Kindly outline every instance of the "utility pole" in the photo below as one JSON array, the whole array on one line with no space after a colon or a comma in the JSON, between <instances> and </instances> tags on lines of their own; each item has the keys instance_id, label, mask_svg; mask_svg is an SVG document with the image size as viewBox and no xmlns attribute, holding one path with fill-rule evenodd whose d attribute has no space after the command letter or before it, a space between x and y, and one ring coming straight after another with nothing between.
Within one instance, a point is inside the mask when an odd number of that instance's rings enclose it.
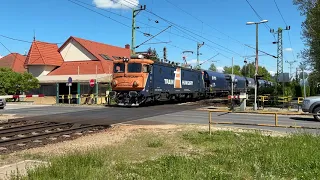
<instances>
[{"instance_id":1,"label":"utility pole","mask_svg":"<svg viewBox=\"0 0 320 180\"><path fill-rule=\"evenodd\" d=\"M289 64L289 68L290 72L289 77L291 81L292 73L291 75L292 70L292 66L294 62L295 64L296 60L292 61L284 61Z\"/></svg>"},{"instance_id":2,"label":"utility pole","mask_svg":"<svg viewBox=\"0 0 320 180\"><path fill-rule=\"evenodd\" d=\"M199 50L204 44L204 41L202 44L198 43L197 44L197 64L196 69L200 69L201 67L200 68L199 55L200 55Z\"/></svg>"},{"instance_id":3,"label":"utility pole","mask_svg":"<svg viewBox=\"0 0 320 180\"><path fill-rule=\"evenodd\" d=\"M284 97L284 82L283 65L283 47L282 34L283 30L290 30L290 26L286 26L286 28L284 29L279 27L278 30L279 31L274 32L274 29L271 29L270 32L278 35L278 41L276 42L274 42L274 44L277 43L277 70L276 87L276 91L277 89L277 84L279 81L279 76L281 73L282 77L282 81L283 95Z\"/></svg>"},{"instance_id":4,"label":"utility pole","mask_svg":"<svg viewBox=\"0 0 320 180\"><path fill-rule=\"evenodd\" d=\"M305 80L304 71L306 67L306 65L302 64L301 63L300 68L302 71L303 84L304 88L304 100L306 97L306 93Z\"/></svg>"},{"instance_id":5,"label":"utility pole","mask_svg":"<svg viewBox=\"0 0 320 180\"><path fill-rule=\"evenodd\" d=\"M167 57L167 50L165 46L163 49L163 58L166 63Z\"/></svg>"},{"instance_id":6,"label":"utility pole","mask_svg":"<svg viewBox=\"0 0 320 180\"><path fill-rule=\"evenodd\" d=\"M258 53L259 49L258 51L258 25L262 23L266 23L269 21L267 20L263 20L259 22L248 22L246 23L247 25L251 25L255 24L256 26L256 51L255 66L256 66L255 69L254 80L255 78L255 91L254 102L254 106L253 108L255 112L257 109L257 91L258 81L257 77L258 73L258 55L259 57Z\"/></svg>"},{"instance_id":7,"label":"utility pole","mask_svg":"<svg viewBox=\"0 0 320 180\"><path fill-rule=\"evenodd\" d=\"M139 12L146 9L146 5L142 6L142 4L139 9L133 9L132 16L132 34L131 49L131 55L134 55L135 53L135 29L139 29L139 27L135 27L135 19Z\"/></svg>"},{"instance_id":8,"label":"utility pole","mask_svg":"<svg viewBox=\"0 0 320 180\"><path fill-rule=\"evenodd\" d=\"M233 92L234 82L233 84L234 79L231 79L231 94L233 98ZM234 68L233 62L234 64L233 56L232 59L232 78L234 73L234 69L233 66Z\"/></svg>"}]
</instances>

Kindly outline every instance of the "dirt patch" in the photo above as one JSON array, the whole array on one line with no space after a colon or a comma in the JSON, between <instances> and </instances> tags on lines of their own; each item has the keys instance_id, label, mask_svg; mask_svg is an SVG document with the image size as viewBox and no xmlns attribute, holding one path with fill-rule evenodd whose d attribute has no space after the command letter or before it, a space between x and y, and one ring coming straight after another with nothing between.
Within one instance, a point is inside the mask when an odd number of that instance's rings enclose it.
<instances>
[{"instance_id":1,"label":"dirt patch","mask_svg":"<svg viewBox=\"0 0 320 180\"><path fill-rule=\"evenodd\" d=\"M0 114L0 123L8 122L8 120L13 119L22 118L22 116L20 117L21 116L17 116L13 114Z\"/></svg>"},{"instance_id":2,"label":"dirt patch","mask_svg":"<svg viewBox=\"0 0 320 180\"><path fill-rule=\"evenodd\" d=\"M194 130L207 130L209 126L205 125L127 125L126 124L114 126L110 129L108 129L103 132L85 136L76 139L71 141L60 142L55 144L50 144L46 146L42 147L34 148L25 150L18 153L30 153L59 154L63 154L69 151L77 150L82 149L87 149L106 146L109 145L116 145L123 142L130 137L140 132L152 132L157 133L161 132L163 134L168 133L172 133L181 131ZM255 130L244 129L231 127L213 127L212 130L225 130L238 132L242 132L255 131ZM271 131L263 131L262 133L266 135L278 136L284 133L280 133Z\"/></svg>"}]
</instances>

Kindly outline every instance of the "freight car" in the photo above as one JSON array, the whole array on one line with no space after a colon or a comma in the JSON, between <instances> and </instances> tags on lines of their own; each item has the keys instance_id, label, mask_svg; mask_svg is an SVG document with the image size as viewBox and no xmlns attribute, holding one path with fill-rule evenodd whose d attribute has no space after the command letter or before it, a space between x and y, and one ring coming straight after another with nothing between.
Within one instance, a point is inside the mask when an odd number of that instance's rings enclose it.
<instances>
[{"instance_id":1,"label":"freight car","mask_svg":"<svg viewBox=\"0 0 320 180\"><path fill-rule=\"evenodd\" d=\"M118 105L123 106L139 106L145 104L152 104L163 101L177 101L181 102L204 99L220 96L226 96L231 93L231 84L226 77L231 75L205 70L198 70L179 66L175 63L171 63L154 61L140 57L133 57L132 59L124 58L121 60L114 60L114 66L113 79L111 83L112 90L109 95L115 100ZM234 94L239 94L247 91L254 86L254 80L251 78L235 76L234 88L233 89ZM261 82L261 86L265 86L266 82Z\"/></svg>"}]
</instances>

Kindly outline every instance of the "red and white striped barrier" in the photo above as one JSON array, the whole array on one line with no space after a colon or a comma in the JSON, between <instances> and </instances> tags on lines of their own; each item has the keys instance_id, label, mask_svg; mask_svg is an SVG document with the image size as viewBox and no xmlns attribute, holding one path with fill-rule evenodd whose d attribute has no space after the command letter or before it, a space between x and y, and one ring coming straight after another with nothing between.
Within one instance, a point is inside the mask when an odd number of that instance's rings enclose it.
<instances>
[{"instance_id":1,"label":"red and white striped barrier","mask_svg":"<svg viewBox=\"0 0 320 180\"><path fill-rule=\"evenodd\" d=\"M235 96L230 95L229 94L228 99L240 99L240 96L238 95L233 95Z\"/></svg>"},{"instance_id":2,"label":"red and white striped barrier","mask_svg":"<svg viewBox=\"0 0 320 180\"><path fill-rule=\"evenodd\" d=\"M0 96L0 99L17 98L23 98L38 97L44 97L44 94L40 94L38 95L10 95Z\"/></svg>"}]
</instances>

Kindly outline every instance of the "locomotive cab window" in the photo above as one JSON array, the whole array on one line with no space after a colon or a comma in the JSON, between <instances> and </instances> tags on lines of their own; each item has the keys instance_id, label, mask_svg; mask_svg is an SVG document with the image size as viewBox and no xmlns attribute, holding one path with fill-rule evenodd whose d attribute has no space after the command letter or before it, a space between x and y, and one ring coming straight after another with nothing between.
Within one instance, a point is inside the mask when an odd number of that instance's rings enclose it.
<instances>
[{"instance_id":1,"label":"locomotive cab window","mask_svg":"<svg viewBox=\"0 0 320 180\"><path fill-rule=\"evenodd\" d=\"M114 65L114 73L123 73L125 70L125 64L121 63L118 63Z\"/></svg>"},{"instance_id":2,"label":"locomotive cab window","mask_svg":"<svg viewBox=\"0 0 320 180\"><path fill-rule=\"evenodd\" d=\"M128 66L128 72L131 73L129 72L133 73L137 73L142 71L142 64L138 63L129 63Z\"/></svg>"}]
</instances>

